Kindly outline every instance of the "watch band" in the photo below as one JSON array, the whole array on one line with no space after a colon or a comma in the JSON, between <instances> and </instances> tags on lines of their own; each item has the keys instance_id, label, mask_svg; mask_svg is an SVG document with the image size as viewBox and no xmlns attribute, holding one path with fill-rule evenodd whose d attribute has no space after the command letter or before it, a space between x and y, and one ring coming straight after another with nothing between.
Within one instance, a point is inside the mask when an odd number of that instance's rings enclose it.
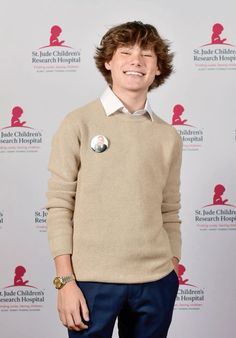
<instances>
[{"instance_id":1,"label":"watch band","mask_svg":"<svg viewBox=\"0 0 236 338\"><path fill-rule=\"evenodd\" d=\"M73 275L66 275L68 276L63 276L61 277L63 285L64 284L65 284L71 281L75 280L75 276Z\"/></svg>"}]
</instances>

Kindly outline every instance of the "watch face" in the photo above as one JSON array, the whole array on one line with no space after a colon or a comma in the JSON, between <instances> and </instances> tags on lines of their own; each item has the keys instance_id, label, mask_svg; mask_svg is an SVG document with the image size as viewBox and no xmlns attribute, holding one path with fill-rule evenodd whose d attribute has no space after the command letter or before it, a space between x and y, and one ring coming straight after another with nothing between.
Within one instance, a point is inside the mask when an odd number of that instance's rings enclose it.
<instances>
[{"instance_id":1,"label":"watch face","mask_svg":"<svg viewBox=\"0 0 236 338\"><path fill-rule=\"evenodd\" d=\"M63 285L63 284L60 278L58 277L56 277L53 281L54 285L56 289L60 289Z\"/></svg>"}]
</instances>

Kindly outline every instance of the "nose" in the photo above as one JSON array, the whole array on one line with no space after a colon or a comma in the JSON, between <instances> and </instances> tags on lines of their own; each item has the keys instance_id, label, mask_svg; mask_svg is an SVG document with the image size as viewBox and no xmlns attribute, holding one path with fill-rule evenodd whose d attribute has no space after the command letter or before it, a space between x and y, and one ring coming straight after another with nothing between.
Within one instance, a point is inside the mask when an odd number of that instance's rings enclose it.
<instances>
[{"instance_id":1,"label":"nose","mask_svg":"<svg viewBox=\"0 0 236 338\"><path fill-rule=\"evenodd\" d=\"M143 59L141 53L137 52L136 52L132 54L131 61L131 65L140 66L142 66L143 62Z\"/></svg>"}]
</instances>

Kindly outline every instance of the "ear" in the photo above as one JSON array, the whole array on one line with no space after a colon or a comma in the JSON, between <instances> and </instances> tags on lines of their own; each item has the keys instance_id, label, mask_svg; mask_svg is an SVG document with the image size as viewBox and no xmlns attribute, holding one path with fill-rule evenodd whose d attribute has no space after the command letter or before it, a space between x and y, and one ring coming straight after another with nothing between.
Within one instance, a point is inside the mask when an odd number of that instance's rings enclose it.
<instances>
[{"instance_id":1,"label":"ear","mask_svg":"<svg viewBox=\"0 0 236 338\"><path fill-rule=\"evenodd\" d=\"M157 68L156 72L156 76L159 76L161 73L159 69Z\"/></svg>"},{"instance_id":2,"label":"ear","mask_svg":"<svg viewBox=\"0 0 236 338\"><path fill-rule=\"evenodd\" d=\"M105 67L107 70L111 70L110 62L105 62Z\"/></svg>"}]
</instances>

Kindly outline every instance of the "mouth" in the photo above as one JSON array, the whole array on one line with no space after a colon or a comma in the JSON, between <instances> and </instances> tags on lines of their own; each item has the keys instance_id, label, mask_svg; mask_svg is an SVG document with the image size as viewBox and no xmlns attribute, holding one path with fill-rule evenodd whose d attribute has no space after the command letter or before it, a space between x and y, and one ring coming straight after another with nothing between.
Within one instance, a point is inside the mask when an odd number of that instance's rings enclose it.
<instances>
[{"instance_id":1,"label":"mouth","mask_svg":"<svg viewBox=\"0 0 236 338\"><path fill-rule=\"evenodd\" d=\"M129 75L133 75L137 76L142 77L146 74L141 72L136 71L132 71L128 70L129 71L124 71L124 74Z\"/></svg>"}]
</instances>

